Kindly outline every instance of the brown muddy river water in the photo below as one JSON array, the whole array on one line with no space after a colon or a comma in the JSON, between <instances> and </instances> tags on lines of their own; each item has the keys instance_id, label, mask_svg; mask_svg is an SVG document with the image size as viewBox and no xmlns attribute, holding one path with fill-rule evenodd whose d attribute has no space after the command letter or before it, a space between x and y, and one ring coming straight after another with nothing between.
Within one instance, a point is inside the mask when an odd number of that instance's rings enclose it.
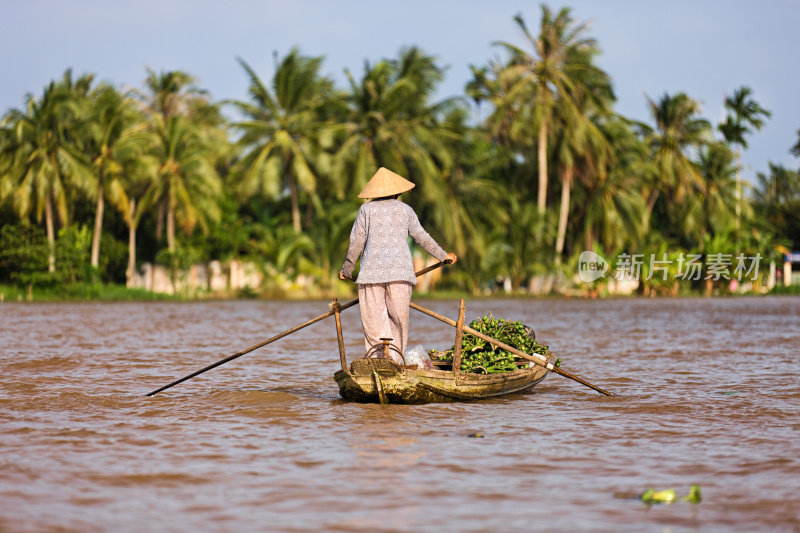
<instances>
[{"instance_id":1,"label":"brown muddy river water","mask_svg":"<svg viewBox=\"0 0 800 533\"><path fill-rule=\"evenodd\" d=\"M327 302L268 302L0 304L0 531L476 531L800 531L800 297L632 300L468 300L467 319L488 313L525 322L564 360L564 368L620 396L606 397L553 373L530 393L477 403L400 406L363 405L341 401L332 374L340 366L332 317L152 397L144 394L327 311ZM453 329L413 310L410 343L445 349L453 343ZM701 485L703 502L647 506L635 497L648 488L674 488L682 497L692 484ZM342 313L349 358L363 351L358 313L354 308ZM457 301L419 301L450 318L457 315Z\"/></svg>"}]
</instances>

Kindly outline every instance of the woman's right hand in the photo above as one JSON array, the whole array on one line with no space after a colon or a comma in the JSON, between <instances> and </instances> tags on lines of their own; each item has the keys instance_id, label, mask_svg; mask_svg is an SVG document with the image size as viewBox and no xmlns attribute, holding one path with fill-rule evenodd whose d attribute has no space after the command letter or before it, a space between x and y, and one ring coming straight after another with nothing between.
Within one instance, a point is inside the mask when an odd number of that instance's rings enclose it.
<instances>
[{"instance_id":1,"label":"woman's right hand","mask_svg":"<svg viewBox=\"0 0 800 533\"><path fill-rule=\"evenodd\" d=\"M446 257L444 261L445 263L454 264L456 263L458 259L456 255L453 253L447 253Z\"/></svg>"}]
</instances>

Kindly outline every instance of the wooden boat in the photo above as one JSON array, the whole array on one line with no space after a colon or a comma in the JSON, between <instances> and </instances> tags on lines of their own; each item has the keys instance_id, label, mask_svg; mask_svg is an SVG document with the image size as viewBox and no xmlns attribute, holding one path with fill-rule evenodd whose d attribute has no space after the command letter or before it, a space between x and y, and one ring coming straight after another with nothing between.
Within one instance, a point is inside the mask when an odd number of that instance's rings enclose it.
<instances>
[{"instance_id":1,"label":"wooden boat","mask_svg":"<svg viewBox=\"0 0 800 533\"><path fill-rule=\"evenodd\" d=\"M417 365L399 365L393 359L406 361L401 351L386 338L382 338L382 344L375 345L364 357L355 359L348 367L345 356L338 302L334 299L332 307L336 321L341 367L334 375L342 398L363 403L373 402L407 404L481 400L529 390L546 377L548 370L553 370L553 364L532 364L533 357L485 336L496 344L522 357L518 369L511 372L488 374L478 374L454 371L460 368L462 335L464 330L482 337L482 334L464 326L465 300L460 300L458 321L452 321L412 302L411 307L456 327L455 348L450 360L440 361L431 358L434 369L422 368ZM391 351L396 352L400 357L390 356Z\"/></svg>"},{"instance_id":2,"label":"wooden boat","mask_svg":"<svg viewBox=\"0 0 800 533\"><path fill-rule=\"evenodd\" d=\"M390 359L369 357L353 360L349 368L337 371L334 375L342 398L359 402L410 404L480 400L530 390L546 376L548 370L541 366L524 367L512 372L493 374L474 374L436 368L431 370L415 366L400 366Z\"/></svg>"}]
</instances>

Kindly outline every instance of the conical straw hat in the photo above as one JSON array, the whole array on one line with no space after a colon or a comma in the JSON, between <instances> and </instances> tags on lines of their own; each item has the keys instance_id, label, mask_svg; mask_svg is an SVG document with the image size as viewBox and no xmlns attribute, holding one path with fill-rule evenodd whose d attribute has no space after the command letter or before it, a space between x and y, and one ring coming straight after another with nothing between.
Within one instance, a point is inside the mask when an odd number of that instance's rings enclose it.
<instances>
[{"instance_id":1,"label":"conical straw hat","mask_svg":"<svg viewBox=\"0 0 800 533\"><path fill-rule=\"evenodd\" d=\"M364 199L371 199L384 197L402 193L414 188L415 184L409 181L397 174L383 167L381 167L371 178L359 194L358 197Z\"/></svg>"}]
</instances>

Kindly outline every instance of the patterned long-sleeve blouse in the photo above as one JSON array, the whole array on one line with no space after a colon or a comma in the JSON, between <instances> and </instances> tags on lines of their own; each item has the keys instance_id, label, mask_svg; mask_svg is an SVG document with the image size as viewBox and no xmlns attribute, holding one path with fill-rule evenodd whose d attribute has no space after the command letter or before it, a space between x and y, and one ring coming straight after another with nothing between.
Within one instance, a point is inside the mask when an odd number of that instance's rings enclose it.
<instances>
[{"instance_id":1,"label":"patterned long-sleeve blouse","mask_svg":"<svg viewBox=\"0 0 800 533\"><path fill-rule=\"evenodd\" d=\"M368 202L361 206L351 232L349 248L342 270L346 276L351 277L357 260L361 255L361 268L356 282L360 284L383 283L395 281L406 281L416 284L416 280L408 240L409 235L424 249L440 261L445 259L446 253L422 227L416 214L410 206L396 199L387 199Z\"/></svg>"}]
</instances>

